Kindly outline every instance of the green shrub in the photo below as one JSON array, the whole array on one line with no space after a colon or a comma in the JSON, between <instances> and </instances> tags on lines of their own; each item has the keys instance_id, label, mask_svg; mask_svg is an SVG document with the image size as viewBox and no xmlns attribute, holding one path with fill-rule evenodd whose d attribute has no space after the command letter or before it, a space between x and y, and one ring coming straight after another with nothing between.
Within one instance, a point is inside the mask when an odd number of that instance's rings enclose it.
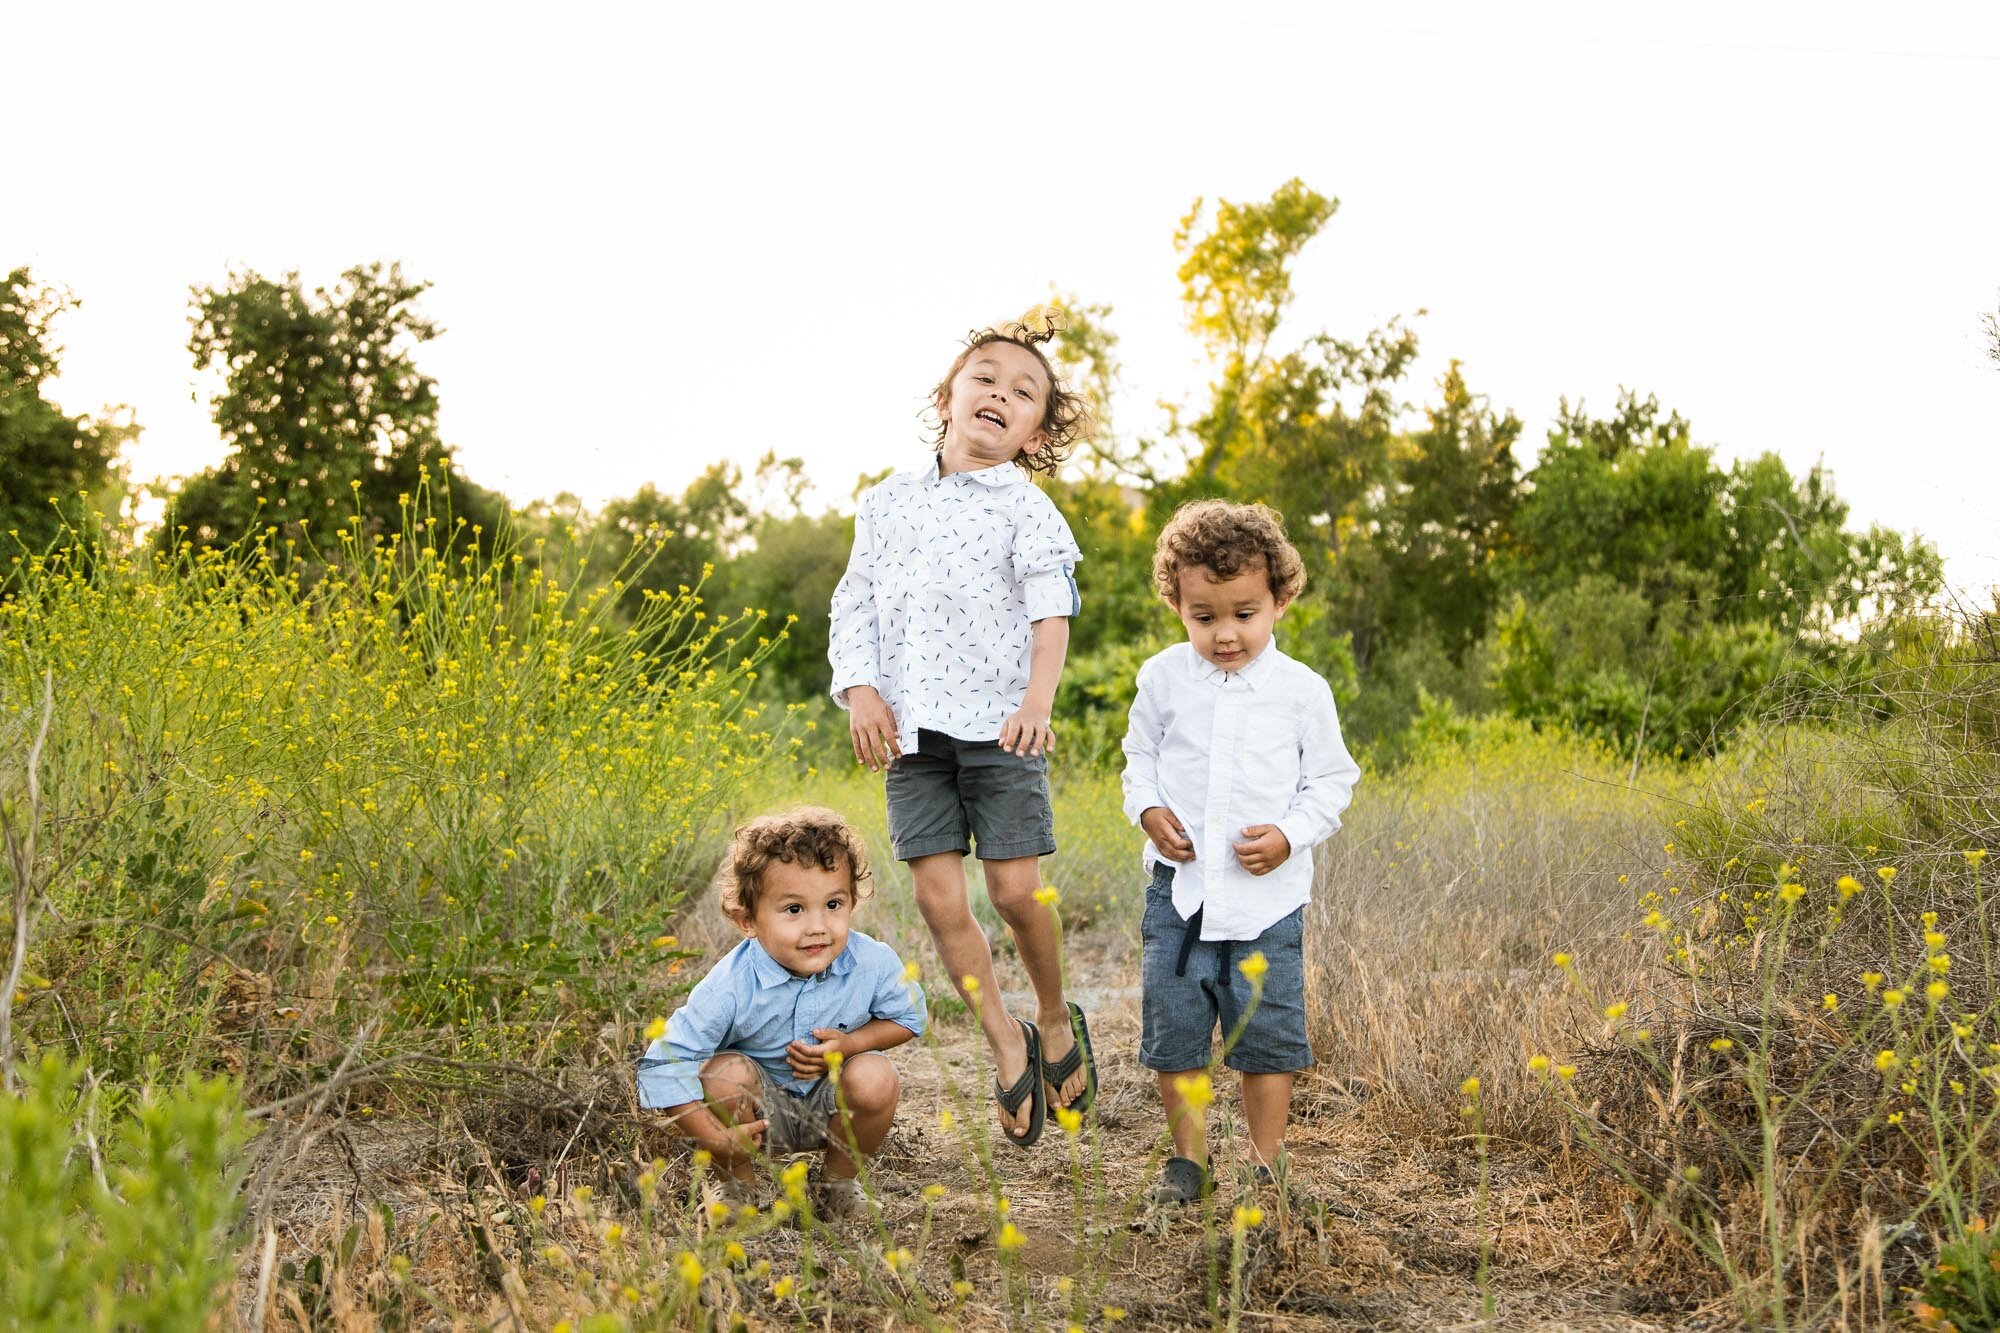
<instances>
[{"instance_id":1,"label":"green shrub","mask_svg":"<svg viewBox=\"0 0 2000 1333\"><path fill-rule=\"evenodd\" d=\"M0 1255L0 1305L11 1328L65 1333L84 1328L142 1328L167 1332L205 1329L235 1266L229 1233L240 1209L236 1160L247 1135L234 1088L227 1080L191 1080L167 1089L142 1091L121 1112L111 1112L98 1092L84 1093L80 1070L51 1057L26 1071L20 1095L0 1095Z\"/></svg>"}]
</instances>

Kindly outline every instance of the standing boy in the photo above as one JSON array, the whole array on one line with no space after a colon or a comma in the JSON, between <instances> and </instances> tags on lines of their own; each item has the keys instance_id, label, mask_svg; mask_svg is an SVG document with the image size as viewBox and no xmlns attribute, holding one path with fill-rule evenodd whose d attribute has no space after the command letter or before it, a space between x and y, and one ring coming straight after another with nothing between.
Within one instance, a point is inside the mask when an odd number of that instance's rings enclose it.
<instances>
[{"instance_id":1,"label":"standing boy","mask_svg":"<svg viewBox=\"0 0 2000 1333\"><path fill-rule=\"evenodd\" d=\"M1272 641L1274 625L1304 587L1304 565L1272 509L1210 500L1184 505L1159 536L1153 571L1158 590L1182 621L1189 637L1142 665L1125 741L1124 811L1149 837L1144 859L1151 876L1142 928L1143 1064L1156 1073L1175 1147L1154 1197L1167 1202L1190 1202L1207 1192L1206 1075L1218 1022L1226 1040L1250 1014L1223 1063L1241 1073L1254 1178L1268 1179L1281 1151L1295 1073L1314 1063L1305 1029L1302 918L1313 880L1311 848L1334 833L1360 774L1341 737L1331 689L1320 675L1281 652ZM1251 1010L1252 978L1262 967L1262 994Z\"/></svg>"}]
</instances>

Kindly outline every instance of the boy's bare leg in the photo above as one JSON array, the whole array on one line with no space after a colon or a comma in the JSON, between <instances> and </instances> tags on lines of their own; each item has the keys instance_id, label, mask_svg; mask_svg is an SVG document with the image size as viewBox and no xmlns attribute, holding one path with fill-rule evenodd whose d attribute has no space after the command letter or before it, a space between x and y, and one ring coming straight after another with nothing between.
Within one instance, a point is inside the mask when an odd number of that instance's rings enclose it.
<instances>
[{"instance_id":1,"label":"boy's bare leg","mask_svg":"<svg viewBox=\"0 0 2000 1333\"><path fill-rule=\"evenodd\" d=\"M700 1073L704 1099L723 1124L731 1126L756 1121L761 1114L758 1099L761 1082L755 1066L749 1058L740 1054L729 1053L714 1056L703 1064ZM724 1171L740 1180L749 1180L753 1177L752 1161L747 1159L721 1162Z\"/></svg>"},{"instance_id":2,"label":"boy's bare leg","mask_svg":"<svg viewBox=\"0 0 2000 1333\"><path fill-rule=\"evenodd\" d=\"M983 1033L993 1053L998 1078L1003 1086L1011 1087L1027 1069L1026 1044L1022 1032L1008 1012L998 989L987 937L971 912L962 854L945 851L909 860L917 902L952 984L980 1018ZM1018 1135L1027 1131L1032 1107L1025 1101L1012 1118L1001 1112L1001 1122L1009 1134ZM964 980L968 975L978 983L978 995L966 996Z\"/></svg>"},{"instance_id":3,"label":"boy's bare leg","mask_svg":"<svg viewBox=\"0 0 2000 1333\"><path fill-rule=\"evenodd\" d=\"M887 1136L899 1098L899 1080L892 1061L878 1052L866 1052L843 1061L838 1092L849 1116L849 1124L843 1128L838 1113L828 1127L823 1172L826 1179L853 1178L858 1172L848 1147L851 1132L853 1146L863 1158L872 1157Z\"/></svg>"},{"instance_id":4,"label":"boy's bare leg","mask_svg":"<svg viewBox=\"0 0 2000 1333\"><path fill-rule=\"evenodd\" d=\"M1013 931L1023 966L1037 997L1037 1017L1044 1063L1052 1063L1066 1057L1076 1044L1064 995L1059 936L1052 908L1035 901L1034 894L1042 888L1038 857L1024 857L982 862L988 895L998 913ZM1080 1066L1075 1074L1058 1089L1057 1103L1068 1104L1084 1091L1087 1085L1087 1068Z\"/></svg>"},{"instance_id":5,"label":"boy's bare leg","mask_svg":"<svg viewBox=\"0 0 2000 1333\"><path fill-rule=\"evenodd\" d=\"M1175 1080L1208 1074L1205 1068L1185 1071L1157 1073L1157 1080L1174 1146L1174 1155L1201 1164L1207 1164L1206 1131L1207 1107L1196 1109L1188 1105L1175 1086Z\"/></svg>"},{"instance_id":6,"label":"boy's bare leg","mask_svg":"<svg viewBox=\"0 0 2000 1333\"><path fill-rule=\"evenodd\" d=\"M1254 1161L1275 1170L1288 1118L1295 1075L1287 1073L1246 1073L1242 1079L1245 1116Z\"/></svg>"}]
</instances>

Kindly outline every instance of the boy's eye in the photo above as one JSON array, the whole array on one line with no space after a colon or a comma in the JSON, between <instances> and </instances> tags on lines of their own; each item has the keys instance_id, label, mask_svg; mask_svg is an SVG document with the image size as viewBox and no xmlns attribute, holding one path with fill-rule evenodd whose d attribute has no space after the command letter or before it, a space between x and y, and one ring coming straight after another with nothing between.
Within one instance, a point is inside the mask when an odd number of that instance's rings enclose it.
<instances>
[{"instance_id":1,"label":"boy's eye","mask_svg":"<svg viewBox=\"0 0 2000 1333\"><path fill-rule=\"evenodd\" d=\"M781 910L787 914L794 915L800 914L803 910L802 904L793 903L785 905Z\"/></svg>"},{"instance_id":2,"label":"boy's eye","mask_svg":"<svg viewBox=\"0 0 2000 1333\"><path fill-rule=\"evenodd\" d=\"M1212 617L1206 613L1197 613L1194 617L1197 623L1208 624Z\"/></svg>"},{"instance_id":3,"label":"boy's eye","mask_svg":"<svg viewBox=\"0 0 2000 1333\"><path fill-rule=\"evenodd\" d=\"M838 911L844 906L844 900L837 897L828 900L826 906L829 911Z\"/></svg>"},{"instance_id":4,"label":"boy's eye","mask_svg":"<svg viewBox=\"0 0 2000 1333\"><path fill-rule=\"evenodd\" d=\"M1024 399L1031 401L1033 400L1033 394L1029 391L1025 389L1021 389L1016 391L1018 395Z\"/></svg>"},{"instance_id":5,"label":"boy's eye","mask_svg":"<svg viewBox=\"0 0 2000 1333\"><path fill-rule=\"evenodd\" d=\"M975 381L984 384L991 384L993 381L992 377L987 375L974 375Z\"/></svg>"}]
</instances>

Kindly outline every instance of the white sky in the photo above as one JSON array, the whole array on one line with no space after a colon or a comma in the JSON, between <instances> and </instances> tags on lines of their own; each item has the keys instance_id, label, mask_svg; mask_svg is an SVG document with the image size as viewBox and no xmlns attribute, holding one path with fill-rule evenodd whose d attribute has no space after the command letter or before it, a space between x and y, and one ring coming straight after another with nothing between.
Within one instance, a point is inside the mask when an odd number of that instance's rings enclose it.
<instances>
[{"instance_id":1,"label":"white sky","mask_svg":"<svg viewBox=\"0 0 2000 1333\"><path fill-rule=\"evenodd\" d=\"M186 350L188 289L244 266L325 283L353 263L392 258L435 285L422 307L449 330L419 360L442 384L445 434L470 475L522 501L570 489L594 504L650 481L675 490L714 458L799 453L827 496L844 500L856 474L919 457L918 409L966 330L1042 299L1050 282L1113 308L1127 372L1122 431L1157 430L1160 400L1198 401L1205 379L1180 311L1171 233L1195 195L1259 200L1293 174L1343 205L1298 266L1291 332L1354 335L1416 309L1426 355L1408 391L1422 399L1450 357L1538 443L1563 394L1608 410L1620 384L1658 394L1727 458L1774 449L1798 469L1824 457L1858 518L1922 531L1942 546L1961 585L2000 582L2000 367L1986 359L1980 317L2000 304L2000 9L1990 5L1484 4L539 5L113 6L0 0L14 136L0 206L0 265L28 264L84 301L58 327L68 352L56 395L71 411L128 401L147 432L131 456L138 479L205 467L222 454Z\"/></svg>"}]
</instances>

